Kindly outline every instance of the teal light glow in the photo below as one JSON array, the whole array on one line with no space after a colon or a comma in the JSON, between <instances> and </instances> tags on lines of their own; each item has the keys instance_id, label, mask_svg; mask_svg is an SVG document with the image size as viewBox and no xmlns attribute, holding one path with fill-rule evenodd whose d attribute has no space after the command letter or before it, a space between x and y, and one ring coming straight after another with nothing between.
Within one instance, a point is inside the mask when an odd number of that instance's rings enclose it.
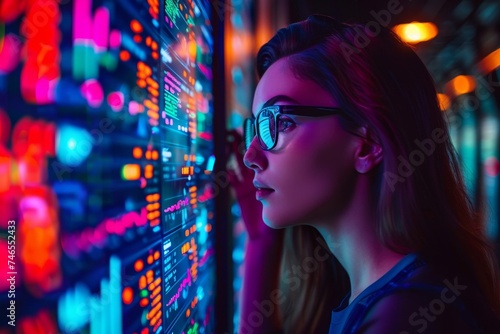
<instances>
[{"instance_id":1,"label":"teal light glow","mask_svg":"<svg viewBox=\"0 0 500 334\"><path fill-rule=\"evenodd\" d=\"M93 146L94 139L86 130L75 126L67 125L63 125L59 127L56 139L56 154L60 162L71 167L79 166L91 153Z\"/></svg>"},{"instance_id":2,"label":"teal light glow","mask_svg":"<svg viewBox=\"0 0 500 334\"><path fill-rule=\"evenodd\" d=\"M83 284L77 284L74 288L66 291L58 300L58 313L57 311L59 328L65 333L75 333L80 331L89 321L89 304L91 296L88 288Z\"/></svg>"},{"instance_id":3,"label":"teal light glow","mask_svg":"<svg viewBox=\"0 0 500 334\"><path fill-rule=\"evenodd\" d=\"M214 155L211 155L208 160L207 163L207 167L206 169L210 171L214 171L213 170L215 163L216 159Z\"/></svg>"}]
</instances>

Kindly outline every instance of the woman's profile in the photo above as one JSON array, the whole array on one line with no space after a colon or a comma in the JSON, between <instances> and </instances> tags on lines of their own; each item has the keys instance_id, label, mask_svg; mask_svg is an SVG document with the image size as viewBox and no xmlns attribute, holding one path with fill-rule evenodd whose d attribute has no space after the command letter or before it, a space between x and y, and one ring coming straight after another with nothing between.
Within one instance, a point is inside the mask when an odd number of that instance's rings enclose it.
<instances>
[{"instance_id":1,"label":"woman's profile","mask_svg":"<svg viewBox=\"0 0 500 334\"><path fill-rule=\"evenodd\" d=\"M439 107L432 78L415 52L388 29L383 29L362 48L356 46L354 39L362 24L343 24L327 16L315 15L282 29L258 52L257 66L260 79L254 95L253 116L245 125L246 152L243 158L248 179L233 182L250 238L246 247L244 288L239 333L499 333L500 295L498 260L484 233L482 216L475 211L466 193L456 152L450 140L446 121Z\"/></svg>"}]
</instances>

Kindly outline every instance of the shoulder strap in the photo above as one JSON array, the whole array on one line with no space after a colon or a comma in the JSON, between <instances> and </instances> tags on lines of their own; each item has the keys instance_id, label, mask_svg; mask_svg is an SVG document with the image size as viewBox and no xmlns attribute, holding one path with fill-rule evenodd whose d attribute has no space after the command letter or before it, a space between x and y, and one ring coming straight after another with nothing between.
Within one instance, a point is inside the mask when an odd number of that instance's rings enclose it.
<instances>
[{"instance_id":1,"label":"shoulder strap","mask_svg":"<svg viewBox=\"0 0 500 334\"><path fill-rule=\"evenodd\" d=\"M418 259L406 266L406 267L388 283L378 290L366 296L355 305L348 318L342 331L342 334L349 334L354 333L358 330L371 307L383 298L394 293L404 291L411 291L429 294L433 296L438 295L440 296L443 289L442 286L420 283L405 283L404 280L410 276L412 272L427 264L424 260ZM469 311L467 312L465 303L459 298L452 305L458 309L472 328L480 328L476 320Z\"/></svg>"}]
</instances>

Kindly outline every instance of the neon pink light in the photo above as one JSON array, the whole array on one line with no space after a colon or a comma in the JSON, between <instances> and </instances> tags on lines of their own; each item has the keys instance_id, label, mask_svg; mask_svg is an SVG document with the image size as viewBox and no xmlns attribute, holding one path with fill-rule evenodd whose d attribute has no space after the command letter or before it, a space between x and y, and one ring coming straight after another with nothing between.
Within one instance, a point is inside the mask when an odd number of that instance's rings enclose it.
<instances>
[{"instance_id":1,"label":"neon pink light","mask_svg":"<svg viewBox=\"0 0 500 334\"><path fill-rule=\"evenodd\" d=\"M198 202L200 202L202 203L211 199L214 197L214 193L213 190L210 185L207 185L204 189L203 193L198 196Z\"/></svg>"},{"instance_id":2,"label":"neon pink light","mask_svg":"<svg viewBox=\"0 0 500 334\"><path fill-rule=\"evenodd\" d=\"M113 92L108 95L107 99L107 103L109 104L111 108L114 112L118 112L122 110L124 106L124 94L121 92Z\"/></svg>"},{"instance_id":3,"label":"neon pink light","mask_svg":"<svg viewBox=\"0 0 500 334\"><path fill-rule=\"evenodd\" d=\"M487 175L491 177L495 177L499 175L500 173L500 163L497 159L496 157L489 157L485 162L485 170Z\"/></svg>"},{"instance_id":4,"label":"neon pink light","mask_svg":"<svg viewBox=\"0 0 500 334\"><path fill-rule=\"evenodd\" d=\"M55 92L60 78L48 80L45 76L38 79L36 86L36 102L39 104L43 104L50 103L55 101Z\"/></svg>"},{"instance_id":5,"label":"neon pink light","mask_svg":"<svg viewBox=\"0 0 500 334\"><path fill-rule=\"evenodd\" d=\"M28 220L33 223L40 224L36 227L47 227L47 223L50 222L47 204L44 199L36 196L27 196L22 198L19 205L20 212L22 213L24 220Z\"/></svg>"},{"instance_id":6,"label":"neon pink light","mask_svg":"<svg viewBox=\"0 0 500 334\"><path fill-rule=\"evenodd\" d=\"M167 304L167 307L171 305L179 298L182 291L186 286L191 286L192 280L190 270L191 269L187 269L187 277L183 279L178 289L177 293L173 296L171 298Z\"/></svg>"},{"instance_id":7,"label":"neon pink light","mask_svg":"<svg viewBox=\"0 0 500 334\"><path fill-rule=\"evenodd\" d=\"M134 101L130 101L129 104L129 112L131 115L135 115L139 113L141 109L141 105L138 102Z\"/></svg>"},{"instance_id":8,"label":"neon pink light","mask_svg":"<svg viewBox=\"0 0 500 334\"><path fill-rule=\"evenodd\" d=\"M166 90L167 89L171 88L167 85L173 86L171 87L174 88L179 92L181 91L180 87L171 80L166 76L165 76L164 80L167 84L165 86Z\"/></svg>"},{"instance_id":9,"label":"neon pink light","mask_svg":"<svg viewBox=\"0 0 500 334\"><path fill-rule=\"evenodd\" d=\"M108 38L110 26L110 17L108 9L104 7L99 7L95 12L93 28L94 49L97 53L106 52L108 45Z\"/></svg>"},{"instance_id":10,"label":"neon pink light","mask_svg":"<svg viewBox=\"0 0 500 334\"><path fill-rule=\"evenodd\" d=\"M101 105L104 99L104 95L103 90L100 84L97 80L93 79L89 79L82 84L80 89L83 97L86 99L89 106L96 108Z\"/></svg>"},{"instance_id":11,"label":"neon pink light","mask_svg":"<svg viewBox=\"0 0 500 334\"><path fill-rule=\"evenodd\" d=\"M111 48L115 49L120 47L121 43L121 33L119 30L113 29L115 30L111 30L109 37L109 42L110 48Z\"/></svg>"},{"instance_id":12,"label":"neon pink light","mask_svg":"<svg viewBox=\"0 0 500 334\"><path fill-rule=\"evenodd\" d=\"M200 70L204 75L207 79L212 80L212 69L207 66L203 64L197 64Z\"/></svg>"},{"instance_id":13,"label":"neon pink light","mask_svg":"<svg viewBox=\"0 0 500 334\"><path fill-rule=\"evenodd\" d=\"M0 72L8 73L15 69L18 64L20 60L22 44L21 40L12 34L7 34L3 41L3 47L1 44L2 42L0 41L0 59L3 59L0 63Z\"/></svg>"},{"instance_id":14,"label":"neon pink light","mask_svg":"<svg viewBox=\"0 0 500 334\"><path fill-rule=\"evenodd\" d=\"M85 231L83 231L79 238L76 240L76 244L80 250L90 249L90 244L89 240L85 237Z\"/></svg>"},{"instance_id":15,"label":"neon pink light","mask_svg":"<svg viewBox=\"0 0 500 334\"><path fill-rule=\"evenodd\" d=\"M142 208L140 213L133 211L116 218L112 218L104 220L95 229L88 228L79 233L63 235L61 239L61 243L64 250L67 254L73 257L78 257L83 252L89 252L94 247L103 247L108 239L110 235L123 235L125 231L134 227L140 227L145 225L148 223L147 214L148 212L146 208Z\"/></svg>"},{"instance_id":16,"label":"neon pink light","mask_svg":"<svg viewBox=\"0 0 500 334\"><path fill-rule=\"evenodd\" d=\"M199 265L200 267L204 265L211 256L215 253L213 248L211 248L207 250L201 259L200 258Z\"/></svg>"},{"instance_id":17,"label":"neon pink light","mask_svg":"<svg viewBox=\"0 0 500 334\"><path fill-rule=\"evenodd\" d=\"M170 71L166 71L166 76L164 79L164 81L172 86L176 91L181 92L181 87L180 89L181 83Z\"/></svg>"},{"instance_id":18,"label":"neon pink light","mask_svg":"<svg viewBox=\"0 0 500 334\"><path fill-rule=\"evenodd\" d=\"M85 41L88 43L92 38L92 32L93 34L92 25L93 27L91 14L92 8L92 0L75 0L73 10L73 20L74 18L73 27L73 38L75 42L83 42L85 45Z\"/></svg>"},{"instance_id":19,"label":"neon pink light","mask_svg":"<svg viewBox=\"0 0 500 334\"><path fill-rule=\"evenodd\" d=\"M211 133L207 132L199 132L198 135L201 139L203 139L207 141L212 141L213 137Z\"/></svg>"},{"instance_id":20,"label":"neon pink light","mask_svg":"<svg viewBox=\"0 0 500 334\"><path fill-rule=\"evenodd\" d=\"M176 204L172 205L164 210L164 212L168 213L169 212L174 212L179 210L183 207L188 205L189 203L189 198L187 197L183 200L179 200Z\"/></svg>"}]
</instances>

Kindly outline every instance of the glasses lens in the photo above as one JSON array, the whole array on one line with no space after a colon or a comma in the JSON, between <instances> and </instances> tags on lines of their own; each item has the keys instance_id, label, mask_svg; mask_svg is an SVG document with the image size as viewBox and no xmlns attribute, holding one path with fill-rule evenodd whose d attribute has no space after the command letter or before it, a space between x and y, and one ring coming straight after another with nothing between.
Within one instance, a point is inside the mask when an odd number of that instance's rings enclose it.
<instances>
[{"instance_id":1,"label":"glasses lens","mask_svg":"<svg viewBox=\"0 0 500 334\"><path fill-rule=\"evenodd\" d=\"M275 120L274 114L269 110L263 109L259 114L257 120L257 124L259 136L259 140L262 147L267 149L271 149L274 145L276 137L276 133Z\"/></svg>"},{"instance_id":2,"label":"glasses lens","mask_svg":"<svg viewBox=\"0 0 500 334\"><path fill-rule=\"evenodd\" d=\"M244 125L244 136L245 148L247 151L249 147L251 143L251 142L255 136L255 133L254 120L250 118L249 118L245 120Z\"/></svg>"}]
</instances>

